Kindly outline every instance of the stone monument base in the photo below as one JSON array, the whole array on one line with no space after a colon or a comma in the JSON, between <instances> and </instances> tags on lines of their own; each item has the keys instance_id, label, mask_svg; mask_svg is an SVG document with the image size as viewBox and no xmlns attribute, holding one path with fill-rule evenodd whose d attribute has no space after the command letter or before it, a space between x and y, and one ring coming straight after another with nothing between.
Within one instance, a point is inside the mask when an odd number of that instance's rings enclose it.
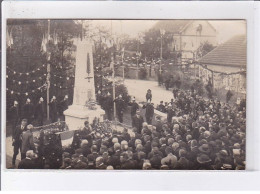
<instances>
[{"instance_id":1,"label":"stone monument base","mask_svg":"<svg viewBox=\"0 0 260 194\"><path fill-rule=\"evenodd\" d=\"M105 112L101 107L97 105L95 106L95 110L92 110L85 106L77 105L70 105L68 109L64 111L65 119L65 121L68 126L69 130L76 130L82 127L84 127L84 122L89 120L90 124L93 122L94 118L98 118L100 122L103 122L103 117L104 119Z\"/></svg>"}]
</instances>

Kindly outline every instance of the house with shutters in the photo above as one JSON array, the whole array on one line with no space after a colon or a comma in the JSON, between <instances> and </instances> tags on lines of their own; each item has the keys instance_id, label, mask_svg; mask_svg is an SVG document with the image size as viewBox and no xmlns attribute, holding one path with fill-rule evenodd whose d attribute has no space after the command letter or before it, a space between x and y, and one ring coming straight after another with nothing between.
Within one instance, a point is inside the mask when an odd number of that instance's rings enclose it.
<instances>
[{"instance_id":1,"label":"house with shutters","mask_svg":"<svg viewBox=\"0 0 260 194\"><path fill-rule=\"evenodd\" d=\"M197 66L198 71L197 75L205 84L210 78L213 83L213 87L216 89L220 89L222 88L226 90L230 90L238 94L245 94L241 96L245 96L246 92L246 78L247 56L247 39L245 34L241 35L237 35L233 37L227 41L217 47L198 60L198 68Z\"/></svg>"},{"instance_id":2,"label":"house with shutters","mask_svg":"<svg viewBox=\"0 0 260 194\"><path fill-rule=\"evenodd\" d=\"M217 46L217 32L215 28L206 20L161 20L155 24L154 29L163 30L172 34L172 41L168 45L171 51L174 52L180 53L181 59L182 62L192 60L197 58L196 54L200 46L206 42L213 45L213 46Z\"/></svg>"}]
</instances>

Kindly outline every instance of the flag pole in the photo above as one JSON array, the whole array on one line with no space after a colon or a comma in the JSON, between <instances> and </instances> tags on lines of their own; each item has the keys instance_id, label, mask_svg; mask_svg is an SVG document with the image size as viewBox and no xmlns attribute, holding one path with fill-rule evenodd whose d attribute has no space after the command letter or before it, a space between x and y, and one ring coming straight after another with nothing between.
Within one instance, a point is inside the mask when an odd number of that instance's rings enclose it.
<instances>
[{"instance_id":1,"label":"flag pole","mask_svg":"<svg viewBox=\"0 0 260 194\"><path fill-rule=\"evenodd\" d=\"M47 51L47 120L49 120L49 106L50 90L50 69L49 56L50 54L48 50ZM47 39L47 40L49 44L50 29L50 20L48 20L48 24Z\"/></svg>"}]
</instances>

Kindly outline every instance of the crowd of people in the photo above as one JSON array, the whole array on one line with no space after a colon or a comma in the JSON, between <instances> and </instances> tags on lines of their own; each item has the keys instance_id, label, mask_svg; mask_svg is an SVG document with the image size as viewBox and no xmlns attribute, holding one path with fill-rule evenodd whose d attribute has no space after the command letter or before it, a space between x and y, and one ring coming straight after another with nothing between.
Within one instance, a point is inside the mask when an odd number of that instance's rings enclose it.
<instances>
[{"instance_id":1,"label":"crowd of people","mask_svg":"<svg viewBox=\"0 0 260 194\"><path fill-rule=\"evenodd\" d=\"M140 113L140 108L135 105L135 99L133 99L131 112L133 129L125 128L121 130L116 130L96 122L92 124L86 122L85 127L80 130L75 131L72 144L68 147L63 148L57 159L61 162L54 168L69 169L149 169L182 170L186 169L197 170L230 170L234 169L239 170L245 169L246 121L246 110L245 103L231 105L212 99L205 99L200 96L194 91L186 91L177 89L171 102L165 107L162 101L159 106L165 108L167 114L167 119L164 119L159 116L155 116L155 121L151 122L151 117L144 118ZM147 103L142 108L146 109L151 105L152 95L148 95ZM42 168L47 167L44 164Z\"/></svg>"}]
</instances>

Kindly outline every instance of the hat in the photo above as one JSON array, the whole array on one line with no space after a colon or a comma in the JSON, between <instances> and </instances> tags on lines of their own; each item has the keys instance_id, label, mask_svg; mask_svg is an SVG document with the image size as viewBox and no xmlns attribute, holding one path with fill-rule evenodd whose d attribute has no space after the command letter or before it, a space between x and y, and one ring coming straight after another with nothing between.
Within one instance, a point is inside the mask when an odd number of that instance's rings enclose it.
<instances>
[{"instance_id":1,"label":"hat","mask_svg":"<svg viewBox=\"0 0 260 194\"><path fill-rule=\"evenodd\" d=\"M121 140L121 145L128 145L128 142L124 140L122 142Z\"/></svg>"},{"instance_id":2,"label":"hat","mask_svg":"<svg viewBox=\"0 0 260 194\"><path fill-rule=\"evenodd\" d=\"M204 137L207 138L209 138L211 134L209 131L205 131L204 133Z\"/></svg>"},{"instance_id":3,"label":"hat","mask_svg":"<svg viewBox=\"0 0 260 194\"><path fill-rule=\"evenodd\" d=\"M197 140L192 140L191 143L191 149L197 147L198 145Z\"/></svg>"},{"instance_id":4,"label":"hat","mask_svg":"<svg viewBox=\"0 0 260 194\"><path fill-rule=\"evenodd\" d=\"M113 138L112 139L112 143L115 143L113 144L118 143L118 139L119 138L115 137Z\"/></svg>"},{"instance_id":5,"label":"hat","mask_svg":"<svg viewBox=\"0 0 260 194\"><path fill-rule=\"evenodd\" d=\"M44 101L43 97L40 97L39 101L40 100L42 103Z\"/></svg>"},{"instance_id":6,"label":"hat","mask_svg":"<svg viewBox=\"0 0 260 194\"><path fill-rule=\"evenodd\" d=\"M204 154L201 154L201 155L197 157L197 161L202 164L206 163L211 162L211 160L208 155Z\"/></svg>"},{"instance_id":7,"label":"hat","mask_svg":"<svg viewBox=\"0 0 260 194\"><path fill-rule=\"evenodd\" d=\"M109 165L110 166L107 166L106 170L114 170L113 166Z\"/></svg>"},{"instance_id":8,"label":"hat","mask_svg":"<svg viewBox=\"0 0 260 194\"><path fill-rule=\"evenodd\" d=\"M88 145L88 140L84 139L81 141L81 146L86 145Z\"/></svg>"},{"instance_id":9,"label":"hat","mask_svg":"<svg viewBox=\"0 0 260 194\"><path fill-rule=\"evenodd\" d=\"M103 164L103 157L100 156L96 158L96 166L99 166Z\"/></svg>"},{"instance_id":10,"label":"hat","mask_svg":"<svg viewBox=\"0 0 260 194\"><path fill-rule=\"evenodd\" d=\"M56 96L53 96L52 99L56 99Z\"/></svg>"},{"instance_id":11,"label":"hat","mask_svg":"<svg viewBox=\"0 0 260 194\"><path fill-rule=\"evenodd\" d=\"M29 130L33 129L33 125L31 124L30 123L27 127L28 131Z\"/></svg>"},{"instance_id":12,"label":"hat","mask_svg":"<svg viewBox=\"0 0 260 194\"><path fill-rule=\"evenodd\" d=\"M122 98L122 95L120 93L119 98Z\"/></svg>"},{"instance_id":13,"label":"hat","mask_svg":"<svg viewBox=\"0 0 260 194\"><path fill-rule=\"evenodd\" d=\"M32 102L31 101L28 97L26 101L28 102Z\"/></svg>"},{"instance_id":14,"label":"hat","mask_svg":"<svg viewBox=\"0 0 260 194\"><path fill-rule=\"evenodd\" d=\"M115 143L114 146L114 150L117 151L115 150L120 150L121 147L119 143Z\"/></svg>"},{"instance_id":15,"label":"hat","mask_svg":"<svg viewBox=\"0 0 260 194\"><path fill-rule=\"evenodd\" d=\"M68 95L65 95L66 100L68 97Z\"/></svg>"},{"instance_id":16,"label":"hat","mask_svg":"<svg viewBox=\"0 0 260 194\"><path fill-rule=\"evenodd\" d=\"M109 97L111 95L109 91L107 94Z\"/></svg>"},{"instance_id":17,"label":"hat","mask_svg":"<svg viewBox=\"0 0 260 194\"><path fill-rule=\"evenodd\" d=\"M209 145L207 144L202 144L199 148L200 151L204 153L209 153L210 152Z\"/></svg>"},{"instance_id":18,"label":"hat","mask_svg":"<svg viewBox=\"0 0 260 194\"><path fill-rule=\"evenodd\" d=\"M18 105L18 102L16 101L14 101L14 105Z\"/></svg>"},{"instance_id":19,"label":"hat","mask_svg":"<svg viewBox=\"0 0 260 194\"><path fill-rule=\"evenodd\" d=\"M219 150L219 155L224 158L227 156L228 156L228 152L225 150L221 150L220 152Z\"/></svg>"}]
</instances>

